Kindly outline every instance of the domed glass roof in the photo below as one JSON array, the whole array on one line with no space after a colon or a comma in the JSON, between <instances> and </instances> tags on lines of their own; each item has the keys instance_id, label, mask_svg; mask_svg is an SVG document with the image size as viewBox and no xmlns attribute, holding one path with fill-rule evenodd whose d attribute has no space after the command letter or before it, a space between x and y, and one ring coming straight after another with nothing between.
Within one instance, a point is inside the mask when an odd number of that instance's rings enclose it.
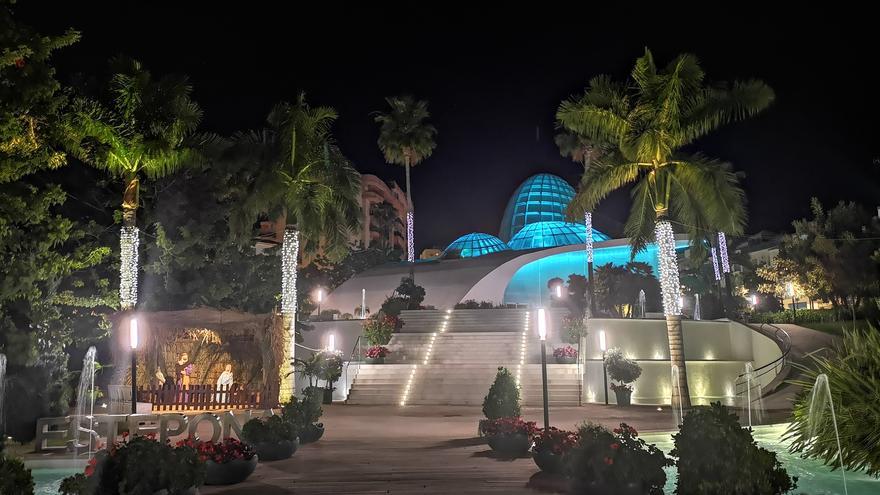
<instances>
[{"instance_id":1,"label":"domed glass roof","mask_svg":"<svg viewBox=\"0 0 880 495\"><path fill-rule=\"evenodd\" d=\"M470 233L460 237L448 245L444 253L453 252L457 252L462 258L475 257L511 249L506 244L496 237L485 233Z\"/></svg>"},{"instance_id":2,"label":"domed glass roof","mask_svg":"<svg viewBox=\"0 0 880 495\"><path fill-rule=\"evenodd\" d=\"M565 220L565 209L575 195L575 191L566 181L559 177L551 174L542 173L529 177L515 190L508 203L500 227L499 238L507 242L520 231L524 226L540 222L551 221L561 222Z\"/></svg>"},{"instance_id":3,"label":"domed glass roof","mask_svg":"<svg viewBox=\"0 0 880 495\"><path fill-rule=\"evenodd\" d=\"M543 248L586 243L586 227L582 224L559 221L546 221L526 225L507 243L511 249L520 250ZM593 238L596 243L610 239L607 235L594 229Z\"/></svg>"}]
</instances>

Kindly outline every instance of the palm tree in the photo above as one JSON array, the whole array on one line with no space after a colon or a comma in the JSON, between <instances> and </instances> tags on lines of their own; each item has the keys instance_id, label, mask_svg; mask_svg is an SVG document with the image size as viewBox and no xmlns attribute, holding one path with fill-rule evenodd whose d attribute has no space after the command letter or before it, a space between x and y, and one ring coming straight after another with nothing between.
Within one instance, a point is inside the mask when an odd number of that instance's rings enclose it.
<instances>
[{"instance_id":1,"label":"palm tree","mask_svg":"<svg viewBox=\"0 0 880 495\"><path fill-rule=\"evenodd\" d=\"M437 132L433 125L426 122L430 115L427 108L428 102L424 100L415 100L411 95L385 98L391 110L387 113L376 113L374 119L380 126L378 145L387 163L404 166L406 174L407 214L407 259L411 262L415 259L413 233L414 209L411 193L410 168L416 166L431 155L436 145L434 138Z\"/></svg>"},{"instance_id":2,"label":"palm tree","mask_svg":"<svg viewBox=\"0 0 880 495\"><path fill-rule=\"evenodd\" d=\"M192 88L185 77L166 76L156 80L137 60L118 58L111 61L115 71L109 84L109 104L106 106L96 100L81 98L74 101L73 109L66 124L70 131L67 135L76 137L66 144L74 155L93 167L109 172L112 176L122 179L124 186L121 243L120 302L123 309L132 309L137 301L138 232L136 214L139 204L140 181L142 177L153 180L172 174L180 168L198 162L201 156L193 134L201 121L202 111L191 98Z\"/></svg>"},{"instance_id":3,"label":"palm tree","mask_svg":"<svg viewBox=\"0 0 880 495\"><path fill-rule=\"evenodd\" d=\"M567 131L564 131L557 134L554 139L555 143L559 149L561 155L583 165L585 169L589 168L593 160L599 157L603 152L602 147L596 144L589 138L581 134Z\"/></svg>"},{"instance_id":4,"label":"palm tree","mask_svg":"<svg viewBox=\"0 0 880 495\"><path fill-rule=\"evenodd\" d=\"M671 364L679 368L679 383L673 386L673 404L691 407L682 343L678 271L672 222L676 223L696 241L720 231L735 234L741 233L746 219L743 192L738 184L738 178L728 165L698 154L684 153L681 149L726 123L751 117L767 107L775 99L772 89L759 80L709 85L704 82L704 74L696 58L688 54L680 55L659 71L648 49L637 61L627 85L614 82L607 76L594 77L582 97L562 101L557 112L558 123L565 129L586 137L594 142L613 145L609 152L598 158L583 174L577 195L569 206L569 215L580 218L584 211L590 211L612 191L633 183L633 204L625 228L635 254L653 238L657 243L662 297L670 349Z\"/></svg>"},{"instance_id":5,"label":"palm tree","mask_svg":"<svg viewBox=\"0 0 880 495\"><path fill-rule=\"evenodd\" d=\"M383 249L387 251L394 249L394 240L396 233L402 231L403 226L395 210L389 203L383 202L372 205L370 214L371 224L371 230L380 233L380 239L379 246Z\"/></svg>"},{"instance_id":6,"label":"palm tree","mask_svg":"<svg viewBox=\"0 0 880 495\"><path fill-rule=\"evenodd\" d=\"M360 216L360 176L332 141L331 128L337 117L335 110L329 107L312 107L305 102L305 95L301 93L296 103L279 103L268 115L266 128L234 134L228 155L229 159L246 162L247 177L243 180L250 185L243 202L230 220L235 231L251 231L255 220L261 216L284 219L285 229L282 241L282 275L281 308L284 326L289 335L288 355L292 364L295 358L296 320L297 309L296 274L301 245L304 253L314 253L321 250L333 260L347 253L352 231L358 228ZM281 397L293 392L292 388Z\"/></svg>"}]
</instances>

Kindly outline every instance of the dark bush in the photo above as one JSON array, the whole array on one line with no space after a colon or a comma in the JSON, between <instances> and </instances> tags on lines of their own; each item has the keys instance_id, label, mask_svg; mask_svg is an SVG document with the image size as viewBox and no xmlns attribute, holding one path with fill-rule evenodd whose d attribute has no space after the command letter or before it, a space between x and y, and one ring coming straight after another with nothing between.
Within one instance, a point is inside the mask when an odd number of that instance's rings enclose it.
<instances>
[{"instance_id":1,"label":"dark bush","mask_svg":"<svg viewBox=\"0 0 880 495\"><path fill-rule=\"evenodd\" d=\"M796 488L797 479L789 476L774 453L757 445L752 436L751 430L742 428L735 414L719 403L712 403L711 407L699 407L692 410L685 416L679 432L673 435L675 446L670 455L677 457L678 477L676 493L683 495L712 495L721 493L731 495L773 495L786 493Z\"/></svg>"},{"instance_id":2,"label":"dark bush","mask_svg":"<svg viewBox=\"0 0 880 495\"><path fill-rule=\"evenodd\" d=\"M495 380L483 402L483 412L486 417L491 420L501 418L519 417L521 413L519 388L509 370L503 367L499 367Z\"/></svg>"},{"instance_id":3,"label":"dark bush","mask_svg":"<svg viewBox=\"0 0 880 495\"><path fill-rule=\"evenodd\" d=\"M252 419L245 424L242 429L242 436L245 441L251 444L268 443L275 443L281 441L294 441L297 436L293 421L286 421L280 416L273 415L265 418L256 418Z\"/></svg>"}]
</instances>

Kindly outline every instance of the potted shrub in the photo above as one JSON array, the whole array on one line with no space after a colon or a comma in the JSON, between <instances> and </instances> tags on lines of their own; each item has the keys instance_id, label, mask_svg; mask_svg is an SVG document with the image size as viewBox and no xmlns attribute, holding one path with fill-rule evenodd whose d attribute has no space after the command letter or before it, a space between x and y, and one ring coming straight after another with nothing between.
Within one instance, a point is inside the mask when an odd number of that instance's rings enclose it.
<instances>
[{"instance_id":1,"label":"potted shrub","mask_svg":"<svg viewBox=\"0 0 880 495\"><path fill-rule=\"evenodd\" d=\"M486 436L490 448L504 457L514 458L524 456L532 445L532 437L535 431L535 423L525 421L519 417L506 417L487 420L481 423L482 434Z\"/></svg>"},{"instance_id":2,"label":"potted shrub","mask_svg":"<svg viewBox=\"0 0 880 495\"><path fill-rule=\"evenodd\" d=\"M323 389L318 387L310 387L303 390L303 398L292 397L289 402L282 407L282 418L286 421L292 424L294 429L299 435L300 444L305 444L312 443L318 440L323 436L324 430L323 424L318 422L323 412L321 405L323 393Z\"/></svg>"},{"instance_id":3,"label":"potted shrub","mask_svg":"<svg viewBox=\"0 0 880 495\"><path fill-rule=\"evenodd\" d=\"M623 423L612 431L598 425L588 423L579 428L577 444L568 452L565 470L572 480L571 493L588 495L639 495L650 494L662 495L667 476L662 468L674 464L657 447L638 438L637 430Z\"/></svg>"},{"instance_id":4,"label":"potted shrub","mask_svg":"<svg viewBox=\"0 0 880 495\"><path fill-rule=\"evenodd\" d=\"M0 439L0 494L34 494L34 483L30 469L26 468L22 461L16 458L6 457L3 453L2 439Z\"/></svg>"},{"instance_id":5,"label":"potted shrub","mask_svg":"<svg viewBox=\"0 0 880 495\"><path fill-rule=\"evenodd\" d=\"M402 327L402 321L399 317L388 314L384 312L380 313L365 320L363 326L364 332L364 336L369 344L381 346L386 345L390 342L392 335Z\"/></svg>"},{"instance_id":6,"label":"potted shrub","mask_svg":"<svg viewBox=\"0 0 880 495\"><path fill-rule=\"evenodd\" d=\"M323 404L332 404L332 394L335 389L334 384L342 375L343 364L341 351L335 351L325 350L315 354L318 356L319 362L317 378L325 381L325 387L323 393Z\"/></svg>"},{"instance_id":7,"label":"potted shrub","mask_svg":"<svg viewBox=\"0 0 880 495\"><path fill-rule=\"evenodd\" d=\"M285 421L282 417L273 415L268 417L251 419L242 427L242 439L252 445L260 461L275 461L289 458L294 454L298 446L297 434L293 422Z\"/></svg>"},{"instance_id":8,"label":"potted shrub","mask_svg":"<svg viewBox=\"0 0 880 495\"><path fill-rule=\"evenodd\" d=\"M503 367L499 367L494 381L487 395L484 399L482 410L487 419L496 419L504 417L519 417L521 413L519 389L514 378L509 371Z\"/></svg>"},{"instance_id":9,"label":"potted shrub","mask_svg":"<svg viewBox=\"0 0 880 495\"><path fill-rule=\"evenodd\" d=\"M187 495L196 493L205 480L206 466L204 461L192 445L180 445L173 447L168 443L157 442L152 434L145 436L135 436L126 442L115 443L108 448L98 451L86 466L84 472L64 479L60 486L60 493L67 495L91 495L97 493L151 493L173 495Z\"/></svg>"},{"instance_id":10,"label":"potted shrub","mask_svg":"<svg viewBox=\"0 0 880 495\"><path fill-rule=\"evenodd\" d=\"M642 373L642 369L637 362L624 356L621 350L615 348L607 351L605 355L605 363L608 374L611 379L618 382L617 384L612 383L611 388L615 393L618 406L627 406L631 404L632 384Z\"/></svg>"},{"instance_id":11,"label":"potted shrub","mask_svg":"<svg viewBox=\"0 0 880 495\"><path fill-rule=\"evenodd\" d=\"M577 359L578 353L576 349L569 345L559 348L555 348L553 352L553 356L558 364L577 364Z\"/></svg>"},{"instance_id":12,"label":"potted shrub","mask_svg":"<svg viewBox=\"0 0 880 495\"><path fill-rule=\"evenodd\" d=\"M678 493L705 495L720 493L749 493L773 495L787 493L794 490L797 484L797 477L790 477L774 453L757 445L750 430L741 427L736 415L717 402L708 407L693 408L684 418L678 434L673 435L674 447L670 454L677 458L678 478ZM725 445L722 450L717 445Z\"/></svg>"},{"instance_id":13,"label":"potted shrub","mask_svg":"<svg viewBox=\"0 0 880 495\"><path fill-rule=\"evenodd\" d=\"M554 427L537 430L534 436L533 459L536 464L542 471L553 474L563 473L565 457L571 449L577 445L578 441L578 433L568 431L560 430Z\"/></svg>"},{"instance_id":14,"label":"potted shrub","mask_svg":"<svg viewBox=\"0 0 880 495\"><path fill-rule=\"evenodd\" d=\"M373 345L366 351L365 356L365 362L368 364L384 364L385 358L390 352L387 347L380 345Z\"/></svg>"},{"instance_id":15,"label":"potted shrub","mask_svg":"<svg viewBox=\"0 0 880 495\"><path fill-rule=\"evenodd\" d=\"M248 444L231 437L227 437L220 442L215 443L210 441L196 441L190 438L178 442L179 447L189 446L194 448L206 466L205 485L227 485L239 483L245 480L253 473L258 461L258 457L252 447Z\"/></svg>"}]
</instances>

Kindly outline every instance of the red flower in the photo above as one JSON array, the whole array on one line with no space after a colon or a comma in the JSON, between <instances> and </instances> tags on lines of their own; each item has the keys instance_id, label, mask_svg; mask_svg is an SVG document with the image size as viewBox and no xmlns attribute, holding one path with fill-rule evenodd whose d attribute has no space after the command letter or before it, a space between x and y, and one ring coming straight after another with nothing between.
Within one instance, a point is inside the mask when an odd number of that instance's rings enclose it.
<instances>
[{"instance_id":1,"label":"red flower","mask_svg":"<svg viewBox=\"0 0 880 495\"><path fill-rule=\"evenodd\" d=\"M86 477L90 477L93 476L97 463L97 458L92 457L88 462L86 467L85 468L84 473Z\"/></svg>"},{"instance_id":2,"label":"red flower","mask_svg":"<svg viewBox=\"0 0 880 495\"><path fill-rule=\"evenodd\" d=\"M604 463L607 465L613 465L613 459L608 457L605 457L604 459Z\"/></svg>"},{"instance_id":3,"label":"red flower","mask_svg":"<svg viewBox=\"0 0 880 495\"><path fill-rule=\"evenodd\" d=\"M368 349L365 354L366 358L374 359L386 357L390 352L387 347L376 345L378 346L373 346Z\"/></svg>"},{"instance_id":4,"label":"red flower","mask_svg":"<svg viewBox=\"0 0 880 495\"><path fill-rule=\"evenodd\" d=\"M25 65L25 61L23 58L19 58L14 61L16 67L20 69L24 67Z\"/></svg>"},{"instance_id":5,"label":"red flower","mask_svg":"<svg viewBox=\"0 0 880 495\"><path fill-rule=\"evenodd\" d=\"M563 347L554 349L553 354L555 358L577 358L577 350L572 347L567 345Z\"/></svg>"},{"instance_id":6,"label":"red flower","mask_svg":"<svg viewBox=\"0 0 880 495\"><path fill-rule=\"evenodd\" d=\"M620 448L620 444L618 443L614 443L610 445L610 447L612 450L616 450Z\"/></svg>"}]
</instances>

